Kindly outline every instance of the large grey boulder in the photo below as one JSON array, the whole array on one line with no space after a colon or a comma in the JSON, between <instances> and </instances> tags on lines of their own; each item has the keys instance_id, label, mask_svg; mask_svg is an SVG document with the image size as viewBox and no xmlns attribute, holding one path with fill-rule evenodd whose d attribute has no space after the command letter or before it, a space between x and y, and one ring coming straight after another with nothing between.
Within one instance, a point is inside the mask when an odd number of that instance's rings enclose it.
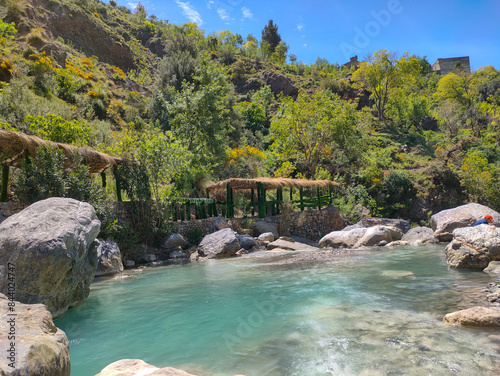
<instances>
[{"instance_id":1,"label":"large grey boulder","mask_svg":"<svg viewBox=\"0 0 500 376\"><path fill-rule=\"evenodd\" d=\"M260 77L265 83L265 84L270 86L272 91L275 95L279 95L281 93L285 96L294 96L298 94L298 90L288 78L284 75L280 73L275 72L267 70L262 73Z\"/></svg>"},{"instance_id":2,"label":"large grey boulder","mask_svg":"<svg viewBox=\"0 0 500 376\"><path fill-rule=\"evenodd\" d=\"M478 306L451 313L444 316L443 321L448 324L465 326L480 327L500 327L500 307L485 307Z\"/></svg>"},{"instance_id":3,"label":"large grey boulder","mask_svg":"<svg viewBox=\"0 0 500 376\"><path fill-rule=\"evenodd\" d=\"M439 241L434 235L434 231L428 227L416 227L411 229L406 233L402 236L401 240L413 245L438 243Z\"/></svg>"},{"instance_id":4,"label":"large grey boulder","mask_svg":"<svg viewBox=\"0 0 500 376\"><path fill-rule=\"evenodd\" d=\"M320 239L319 244L319 248L353 248L358 242L365 234L367 232L367 228L353 228L352 230L344 231L334 231L326 235Z\"/></svg>"},{"instance_id":5,"label":"large grey boulder","mask_svg":"<svg viewBox=\"0 0 500 376\"><path fill-rule=\"evenodd\" d=\"M296 242L292 239L287 239L283 237L281 237L278 239L268 244L267 245L267 249L270 250L277 249L295 251L316 250L319 248L308 245L304 243Z\"/></svg>"},{"instance_id":6,"label":"large grey boulder","mask_svg":"<svg viewBox=\"0 0 500 376\"><path fill-rule=\"evenodd\" d=\"M205 236L200 243L198 248L198 252L201 257L214 258L230 257L234 255L241 247L235 232L231 229L227 228Z\"/></svg>"},{"instance_id":7,"label":"large grey boulder","mask_svg":"<svg viewBox=\"0 0 500 376\"><path fill-rule=\"evenodd\" d=\"M478 220L483 219L486 214L492 215L496 223L500 222L500 214L486 206L475 203L471 203L451 209L444 210L433 215L430 222L431 227L434 231L435 235L441 242L450 241L453 239L453 231L457 228L468 227L475 223Z\"/></svg>"},{"instance_id":8,"label":"large grey boulder","mask_svg":"<svg viewBox=\"0 0 500 376\"><path fill-rule=\"evenodd\" d=\"M166 249L168 249L180 247L182 248L188 246L188 243L189 244L181 234L175 233L173 233L169 235L169 236L163 244L162 247Z\"/></svg>"},{"instance_id":9,"label":"large grey boulder","mask_svg":"<svg viewBox=\"0 0 500 376\"><path fill-rule=\"evenodd\" d=\"M373 226L375 227L370 227L366 230L365 234L361 237L355 245L354 248L357 248L369 246L373 246L377 245L381 242L386 242L388 243L392 241L392 234L394 230L387 226Z\"/></svg>"},{"instance_id":10,"label":"large grey boulder","mask_svg":"<svg viewBox=\"0 0 500 376\"><path fill-rule=\"evenodd\" d=\"M65 333L54 325L51 314L43 304L24 304L17 301L11 301L4 295L0 293L0 374L8 376L36 375L45 376L70 376L70 358L68 341ZM13 313L17 316L8 316ZM15 335L15 341L11 337Z\"/></svg>"},{"instance_id":11,"label":"large grey boulder","mask_svg":"<svg viewBox=\"0 0 500 376\"><path fill-rule=\"evenodd\" d=\"M184 371L170 367L158 368L138 359L123 359L113 363L104 368L100 373L94 376L136 376L140 375L161 376L195 376Z\"/></svg>"},{"instance_id":12,"label":"large grey boulder","mask_svg":"<svg viewBox=\"0 0 500 376\"><path fill-rule=\"evenodd\" d=\"M386 242L388 243L392 241L392 234L396 230L391 226L374 226L369 228L361 227L355 227L347 231L334 231L326 235L320 240L319 245L320 248L356 248L373 246L377 245L381 242ZM400 233L396 232L398 238L400 238Z\"/></svg>"},{"instance_id":13,"label":"large grey boulder","mask_svg":"<svg viewBox=\"0 0 500 376\"><path fill-rule=\"evenodd\" d=\"M453 240L446 248L446 259L449 266L458 268L475 269L485 269L491 261L500 261L500 228L488 225L481 225L473 227L458 228L453 231Z\"/></svg>"},{"instance_id":14,"label":"large grey boulder","mask_svg":"<svg viewBox=\"0 0 500 376\"><path fill-rule=\"evenodd\" d=\"M246 250L248 250L252 248L257 246L257 244L256 239L249 235L237 235L237 237L240 243L240 247Z\"/></svg>"},{"instance_id":15,"label":"large grey boulder","mask_svg":"<svg viewBox=\"0 0 500 376\"><path fill-rule=\"evenodd\" d=\"M276 223L271 223L264 221L257 221L255 222L250 224L250 227L253 231L255 236L258 236L262 234L271 232L274 236L276 240L279 236L279 225Z\"/></svg>"},{"instance_id":16,"label":"large grey boulder","mask_svg":"<svg viewBox=\"0 0 500 376\"><path fill-rule=\"evenodd\" d=\"M97 250L98 264L95 276L108 276L117 274L122 273L124 269L121 257L121 253L119 248L117 244L111 241L95 240L98 244Z\"/></svg>"},{"instance_id":17,"label":"large grey boulder","mask_svg":"<svg viewBox=\"0 0 500 376\"><path fill-rule=\"evenodd\" d=\"M12 215L0 224L0 292L6 294L8 290L8 276L7 269L9 265L15 266L16 286L16 299L24 303L44 303L55 318L64 314L68 308L76 307L85 303L90 291L90 285L95 275L97 267L97 242L93 242L100 231L100 224L92 205L67 198L50 198L33 204L19 213Z\"/></svg>"},{"instance_id":18,"label":"large grey boulder","mask_svg":"<svg viewBox=\"0 0 500 376\"><path fill-rule=\"evenodd\" d=\"M353 227L349 226L343 230L348 230L354 228L365 228L377 226L395 227L400 229L403 233L403 234L409 231L411 227L410 223L408 221L400 219L393 219L383 218L372 217L368 218L363 218ZM399 240L398 238L393 240Z\"/></svg>"}]
</instances>

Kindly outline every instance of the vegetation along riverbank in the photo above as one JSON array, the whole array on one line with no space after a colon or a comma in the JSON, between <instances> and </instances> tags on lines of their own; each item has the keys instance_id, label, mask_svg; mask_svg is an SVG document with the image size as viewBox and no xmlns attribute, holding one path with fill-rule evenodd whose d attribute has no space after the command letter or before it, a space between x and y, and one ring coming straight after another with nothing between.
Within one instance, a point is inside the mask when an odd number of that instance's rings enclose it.
<instances>
[{"instance_id":1,"label":"vegetation along riverbank","mask_svg":"<svg viewBox=\"0 0 500 376\"><path fill-rule=\"evenodd\" d=\"M114 275L124 279L123 268L140 273L143 267L207 261L257 252L306 251L291 262L322 262L347 250L390 249L394 246L446 243L445 256L449 268L485 270L492 277L490 286L482 286L485 301L477 307L446 317L446 323L485 326L500 326L498 281L500 204L500 70L490 65L472 69L468 57L438 59L435 63L410 51L398 53L381 48L366 57L353 56L349 62L331 62L319 57L314 64L304 64L292 53L273 19L263 26L262 36L243 35L227 30L207 34L197 23L174 24L153 15L140 3L132 10L111 0L106 3L95 0L0 0L0 293L2 320L2 353L14 354L7 364L2 354L0 366L5 373L14 362L22 369L50 369L49 374L69 375L68 339L50 320L86 303L94 276ZM49 349L43 362L32 362L32 339ZM132 360L111 367L110 373L121 367L161 372L154 367ZM470 227L489 214L495 222ZM20 314L19 320L7 321L8 314ZM186 374L170 369L165 374Z\"/></svg>"}]
</instances>

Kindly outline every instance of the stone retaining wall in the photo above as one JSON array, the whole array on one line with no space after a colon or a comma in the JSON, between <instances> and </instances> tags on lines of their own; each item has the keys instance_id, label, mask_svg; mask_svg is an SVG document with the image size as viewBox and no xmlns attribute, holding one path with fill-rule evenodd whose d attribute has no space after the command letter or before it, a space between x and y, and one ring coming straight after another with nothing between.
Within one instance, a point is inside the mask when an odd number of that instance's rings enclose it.
<instances>
[{"instance_id":1,"label":"stone retaining wall","mask_svg":"<svg viewBox=\"0 0 500 376\"><path fill-rule=\"evenodd\" d=\"M250 234L255 236L260 235L249 231L241 231L253 227L251 223L259 221L278 225L280 235L293 236L297 236L317 241L323 236L333 231L343 229L345 225L338 210L333 204L320 210L309 209L302 212L272 216L264 218L253 217L247 218L238 218L226 219L222 217L213 217L205 219L194 219L186 221L178 221L174 223L174 231L185 236L195 231L199 233L203 236L225 227L230 227L239 232L250 232ZM130 221L130 214L131 204L128 202L115 203L115 214L119 220L126 222Z\"/></svg>"},{"instance_id":2,"label":"stone retaining wall","mask_svg":"<svg viewBox=\"0 0 500 376\"><path fill-rule=\"evenodd\" d=\"M0 219L3 215L3 217L8 217L21 211L29 205L18 203L20 202L0 202Z\"/></svg>"},{"instance_id":3,"label":"stone retaining wall","mask_svg":"<svg viewBox=\"0 0 500 376\"><path fill-rule=\"evenodd\" d=\"M279 215L263 218L253 217L244 219L240 218L233 218L228 220L221 217L215 217L204 219L194 219L187 221L177 221L174 225L174 231L179 233L185 236L190 233L200 230L203 236L217 230L217 227L230 227L239 232L243 229L247 229L251 227L251 223L259 221L277 224L279 228L279 234L289 236L297 236L316 241L330 232L336 230L340 230L345 227L344 223L337 208L332 205L320 210L316 210L311 209L296 213ZM131 202L115 202L114 214L117 219L125 222L129 222L131 217ZM5 202L0 204L0 217L6 217L19 212L24 209L27 205L16 202ZM227 224L223 223L227 220Z\"/></svg>"}]
</instances>

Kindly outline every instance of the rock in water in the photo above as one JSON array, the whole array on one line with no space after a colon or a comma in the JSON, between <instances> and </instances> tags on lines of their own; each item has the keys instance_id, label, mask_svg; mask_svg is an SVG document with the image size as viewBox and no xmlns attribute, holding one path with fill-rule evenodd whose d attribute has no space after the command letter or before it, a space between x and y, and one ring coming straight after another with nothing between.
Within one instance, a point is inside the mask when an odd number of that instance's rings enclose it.
<instances>
[{"instance_id":1,"label":"rock in water","mask_svg":"<svg viewBox=\"0 0 500 376\"><path fill-rule=\"evenodd\" d=\"M121 257L121 253L119 248L117 244L111 241L102 241L96 240L98 243L97 253L98 261L98 265L95 276L107 276L122 273L124 269Z\"/></svg>"},{"instance_id":2,"label":"rock in water","mask_svg":"<svg viewBox=\"0 0 500 376\"><path fill-rule=\"evenodd\" d=\"M448 324L452 324L465 326L484 327L500 327L500 307L482 307L478 306L467 309L451 313L444 316L443 321Z\"/></svg>"},{"instance_id":3,"label":"rock in water","mask_svg":"<svg viewBox=\"0 0 500 376\"><path fill-rule=\"evenodd\" d=\"M436 214L432 215L430 223L432 230L434 230L434 235L442 242L453 240L453 230L457 228L469 227L478 220L483 218L487 214L491 214L496 222L500 221L500 214L486 206L475 203L471 203L451 209L444 210Z\"/></svg>"},{"instance_id":4,"label":"rock in water","mask_svg":"<svg viewBox=\"0 0 500 376\"><path fill-rule=\"evenodd\" d=\"M416 227L411 229L406 233L402 236L401 240L405 241L413 245L438 243L440 241L434 236L434 232L431 228L425 227Z\"/></svg>"},{"instance_id":5,"label":"rock in water","mask_svg":"<svg viewBox=\"0 0 500 376\"><path fill-rule=\"evenodd\" d=\"M170 367L160 368L151 365L139 359L123 359L113 363L104 368L100 373L94 376L135 376L139 375L170 376L195 376L184 371Z\"/></svg>"},{"instance_id":6,"label":"rock in water","mask_svg":"<svg viewBox=\"0 0 500 376\"><path fill-rule=\"evenodd\" d=\"M234 255L240 248L240 243L234 231L229 228L225 228L227 229L220 230L212 234L206 235L202 240L199 245L198 252L202 257L213 258L229 257Z\"/></svg>"},{"instance_id":7,"label":"rock in water","mask_svg":"<svg viewBox=\"0 0 500 376\"><path fill-rule=\"evenodd\" d=\"M0 293L0 375L14 375L18 376L25 375L70 376L70 358L68 341L65 333L54 325L50 312L41 304L23 304L16 301L12 302L4 295ZM15 340L9 339L9 334L12 328L15 328ZM15 317L15 326L11 327L11 323L8 321ZM15 354L13 360L10 354L12 349ZM17 316L7 316L13 313Z\"/></svg>"},{"instance_id":8,"label":"rock in water","mask_svg":"<svg viewBox=\"0 0 500 376\"><path fill-rule=\"evenodd\" d=\"M458 228L453 231L453 240L446 248L446 259L449 266L458 268L473 269L485 269L491 261L500 261L500 228L487 225L481 225L474 227Z\"/></svg>"},{"instance_id":9,"label":"rock in water","mask_svg":"<svg viewBox=\"0 0 500 376\"><path fill-rule=\"evenodd\" d=\"M8 294L8 266L15 268L15 279L16 285L15 298L21 302L30 304L39 303L45 304L54 318L64 314L68 308L76 307L85 303L90 291L89 286L94 278L97 266L97 242L93 242L100 231L100 223L92 206L87 203L65 198L51 198L35 203L17 214L11 216L0 224L0 292Z\"/></svg>"}]
</instances>

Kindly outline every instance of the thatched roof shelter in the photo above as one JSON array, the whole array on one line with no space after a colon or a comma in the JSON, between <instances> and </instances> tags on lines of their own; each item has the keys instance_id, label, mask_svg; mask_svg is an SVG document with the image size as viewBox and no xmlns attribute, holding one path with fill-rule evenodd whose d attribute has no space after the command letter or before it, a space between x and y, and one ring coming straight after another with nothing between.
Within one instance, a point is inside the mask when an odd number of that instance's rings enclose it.
<instances>
[{"instance_id":1,"label":"thatched roof shelter","mask_svg":"<svg viewBox=\"0 0 500 376\"><path fill-rule=\"evenodd\" d=\"M91 173L97 173L102 172L111 166L128 163L130 162L121 158L112 157L104 153L98 152L94 150L51 141L44 140L38 137L29 135L19 132L13 132L0 129L0 163L13 166L19 166L24 158L27 151L33 158L36 154L37 147L56 148L61 150L65 156L67 168L74 167L76 157L80 156L89 167Z\"/></svg>"},{"instance_id":2,"label":"thatched roof shelter","mask_svg":"<svg viewBox=\"0 0 500 376\"><path fill-rule=\"evenodd\" d=\"M246 190L257 189L260 182L266 190L271 190L283 188L326 188L339 185L338 183L328 180L307 180L303 179L277 178L259 177L257 178L248 179L234 178L225 180L211 185L205 188L211 191L221 191L225 190L228 183L233 190Z\"/></svg>"}]
</instances>

